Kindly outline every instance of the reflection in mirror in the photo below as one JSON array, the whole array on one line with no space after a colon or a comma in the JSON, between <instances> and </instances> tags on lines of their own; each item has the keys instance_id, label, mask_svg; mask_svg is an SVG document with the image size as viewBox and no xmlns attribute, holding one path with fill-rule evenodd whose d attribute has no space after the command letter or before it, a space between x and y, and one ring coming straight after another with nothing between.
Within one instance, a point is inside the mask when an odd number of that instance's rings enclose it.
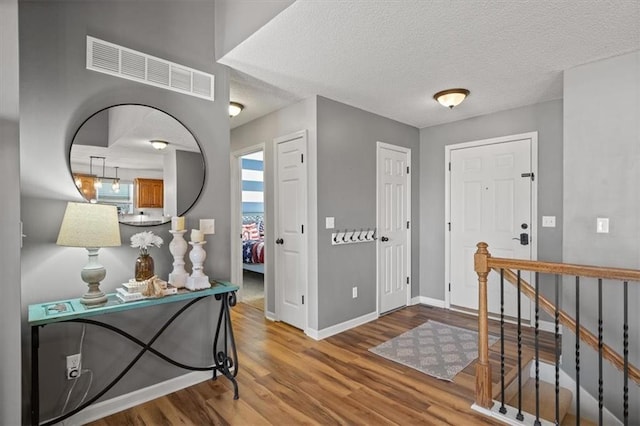
<instances>
[{"instance_id":1,"label":"reflection in mirror","mask_svg":"<svg viewBox=\"0 0 640 426\"><path fill-rule=\"evenodd\" d=\"M73 138L70 151L70 166L74 181L81 194L90 202L115 205L118 209L121 223L140 226L155 225L169 222L172 216L182 216L194 205L203 188L205 176L204 158L195 138L186 127L169 114L152 107L140 105L116 105L102 110L89 117L79 128Z\"/></svg>"}]
</instances>

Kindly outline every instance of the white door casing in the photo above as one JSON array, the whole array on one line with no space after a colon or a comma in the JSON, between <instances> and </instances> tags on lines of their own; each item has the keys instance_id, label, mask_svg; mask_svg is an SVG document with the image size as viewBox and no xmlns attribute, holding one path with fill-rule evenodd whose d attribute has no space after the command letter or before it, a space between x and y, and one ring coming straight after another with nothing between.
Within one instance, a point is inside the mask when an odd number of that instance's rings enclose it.
<instances>
[{"instance_id":1,"label":"white door casing","mask_svg":"<svg viewBox=\"0 0 640 426\"><path fill-rule=\"evenodd\" d=\"M307 165L305 161L307 146L307 132L303 131L287 137L276 139L276 190L275 199L276 203L275 252L276 267L275 271L276 281L275 288L277 319L306 331L307 323L307 303L305 299L307 292L307 236L308 232L307 221L308 214L307 197Z\"/></svg>"},{"instance_id":2,"label":"white door casing","mask_svg":"<svg viewBox=\"0 0 640 426\"><path fill-rule=\"evenodd\" d=\"M478 310L478 291L477 276L473 267L473 255L476 250L476 244L481 241L488 243L491 254L496 257L515 258L536 260L536 197L537 133L531 133L456 145L447 147L447 183L448 230L447 269L448 298L446 305L455 308ZM489 313L500 314L500 298L499 275L493 272L489 276ZM509 317L517 317L517 292L514 286L506 282L504 289L504 314ZM526 297L521 296L521 318L530 320L530 303ZM526 233L529 240L527 246L520 243L519 236ZM530 275L523 273L522 278L531 283Z\"/></svg>"},{"instance_id":3,"label":"white door casing","mask_svg":"<svg viewBox=\"0 0 640 426\"><path fill-rule=\"evenodd\" d=\"M265 152L265 144L258 144L231 153L231 163L230 167L231 175L231 226L233 231L231 233L231 249L233 254L231 258L231 282L239 286L239 301L242 301L244 297L243 284L242 235L242 169L241 162L243 156L260 151ZM269 253L265 252L264 294L265 304L265 314L267 311L266 307L271 296L268 291L267 257ZM263 188L265 208L263 214L263 219L268 229L270 224L268 221L266 205L268 201L268 183L265 178ZM265 173L268 166L266 160L263 164Z\"/></svg>"},{"instance_id":4,"label":"white door casing","mask_svg":"<svg viewBox=\"0 0 640 426\"><path fill-rule=\"evenodd\" d=\"M409 304L411 293L411 253L410 246L411 196L410 179L411 149L378 142L377 147L377 265L378 313L383 313Z\"/></svg>"}]
</instances>

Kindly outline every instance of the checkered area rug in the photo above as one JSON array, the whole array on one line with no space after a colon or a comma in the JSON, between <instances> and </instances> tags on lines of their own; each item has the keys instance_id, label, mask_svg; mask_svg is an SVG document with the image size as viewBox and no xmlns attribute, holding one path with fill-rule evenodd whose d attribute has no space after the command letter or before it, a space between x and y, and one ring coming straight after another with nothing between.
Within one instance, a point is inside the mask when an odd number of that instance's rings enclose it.
<instances>
[{"instance_id":1,"label":"checkered area rug","mask_svg":"<svg viewBox=\"0 0 640 426\"><path fill-rule=\"evenodd\" d=\"M440 379L450 381L478 356L478 332L456 327L430 320L425 323L386 342L369 349L373 353ZM498 341L498 337L489 335L489 342L490 346Z\"/></svg>"}]
</instances>

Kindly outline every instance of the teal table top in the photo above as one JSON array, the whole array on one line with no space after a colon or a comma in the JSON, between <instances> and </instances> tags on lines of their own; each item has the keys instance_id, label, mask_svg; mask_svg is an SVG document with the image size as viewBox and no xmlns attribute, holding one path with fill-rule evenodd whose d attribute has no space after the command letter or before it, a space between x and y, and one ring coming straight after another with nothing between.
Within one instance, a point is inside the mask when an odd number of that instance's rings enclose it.
<instances>
[{"instance_id":1,"label":"teal table top","mask_svg":"<svg viewBox=\"0 0 640 426\"><path fill-rule=\"evenodd\" d=\"M108 294L108 300L106 304L98 307L87 308L81 303L79 298L75 299L48 302L29 305L28 310L28 321L31 326L60 322L80 318L85 318L110 313L135 309L207 296L237 291L239 287L228 282L221 281L217 281L213 283L211 288L202 290L192 291L185 289L179 289L178 294L156 298L152 298L129 302L122 302L117 298L115 293Z\"/></svg>"}]
</instances>

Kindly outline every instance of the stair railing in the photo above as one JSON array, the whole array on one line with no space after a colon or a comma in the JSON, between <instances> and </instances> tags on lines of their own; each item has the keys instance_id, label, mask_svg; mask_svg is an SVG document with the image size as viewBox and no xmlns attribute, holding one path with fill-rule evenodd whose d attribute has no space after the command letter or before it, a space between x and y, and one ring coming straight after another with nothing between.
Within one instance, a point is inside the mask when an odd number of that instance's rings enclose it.
<instances>
[{"instance_id":1,"label":"stair railing","mask_svg":"<svg viewBox=\"0 0 640 426\"><path fill-rule=\"evenodd\" d=\"M599 424L603 425L603 385L602 360L606 359L616 368L623 372L623 421L626 426L629 420L629 399L628 380L630 379L640 386L640 370L629 363L628 356L628 283L640 281L640 270L613 268L500 258L495 258L490 255L487 243L479 242L474 257L474 268L478 276L479 292L478 324L479 328L479 354L476 369L476 405L489 410L495 405L492 396L491 368L489 360L488 305L488 275L493 270L500 274L501 294L505 280L517 286L519 296L521 292L535 302L535 371L536 391L539 387L539 360L538 353L539 309L541 308L554 317L555 323L556 359L555 363L556 375L556 425L560 421L558 412L559 374L559 328L561 324L576 334L576 389L580 390L580 340L599 352L598 396L599 406ZM622 356L603 342L602 289L602 279L620 280L623 284L623 352ZM579 295L581 277L598 278L598 337L579 324ZM562 275L575 277L576 305L575 319L565 312L559 309L559 282ZM538 273L555 274L555 304L539 294ZM502 382L501 403L500 412L506 414L504 395L504 352L501 356ZM521 277L521 271L535 272L535 286L532 286ZM520 363L521 348L520 310L518 306L518 362ZM576 410L578 425L580 421L580 402L579 390L576 394ZM536 392L536 403L535 424L540 425L538 392ZM516 420L523 420L521 409L521 401L518 402ZM504 316L501 314L501 339L504 340Z\"/></svg>"}]
</instances>

